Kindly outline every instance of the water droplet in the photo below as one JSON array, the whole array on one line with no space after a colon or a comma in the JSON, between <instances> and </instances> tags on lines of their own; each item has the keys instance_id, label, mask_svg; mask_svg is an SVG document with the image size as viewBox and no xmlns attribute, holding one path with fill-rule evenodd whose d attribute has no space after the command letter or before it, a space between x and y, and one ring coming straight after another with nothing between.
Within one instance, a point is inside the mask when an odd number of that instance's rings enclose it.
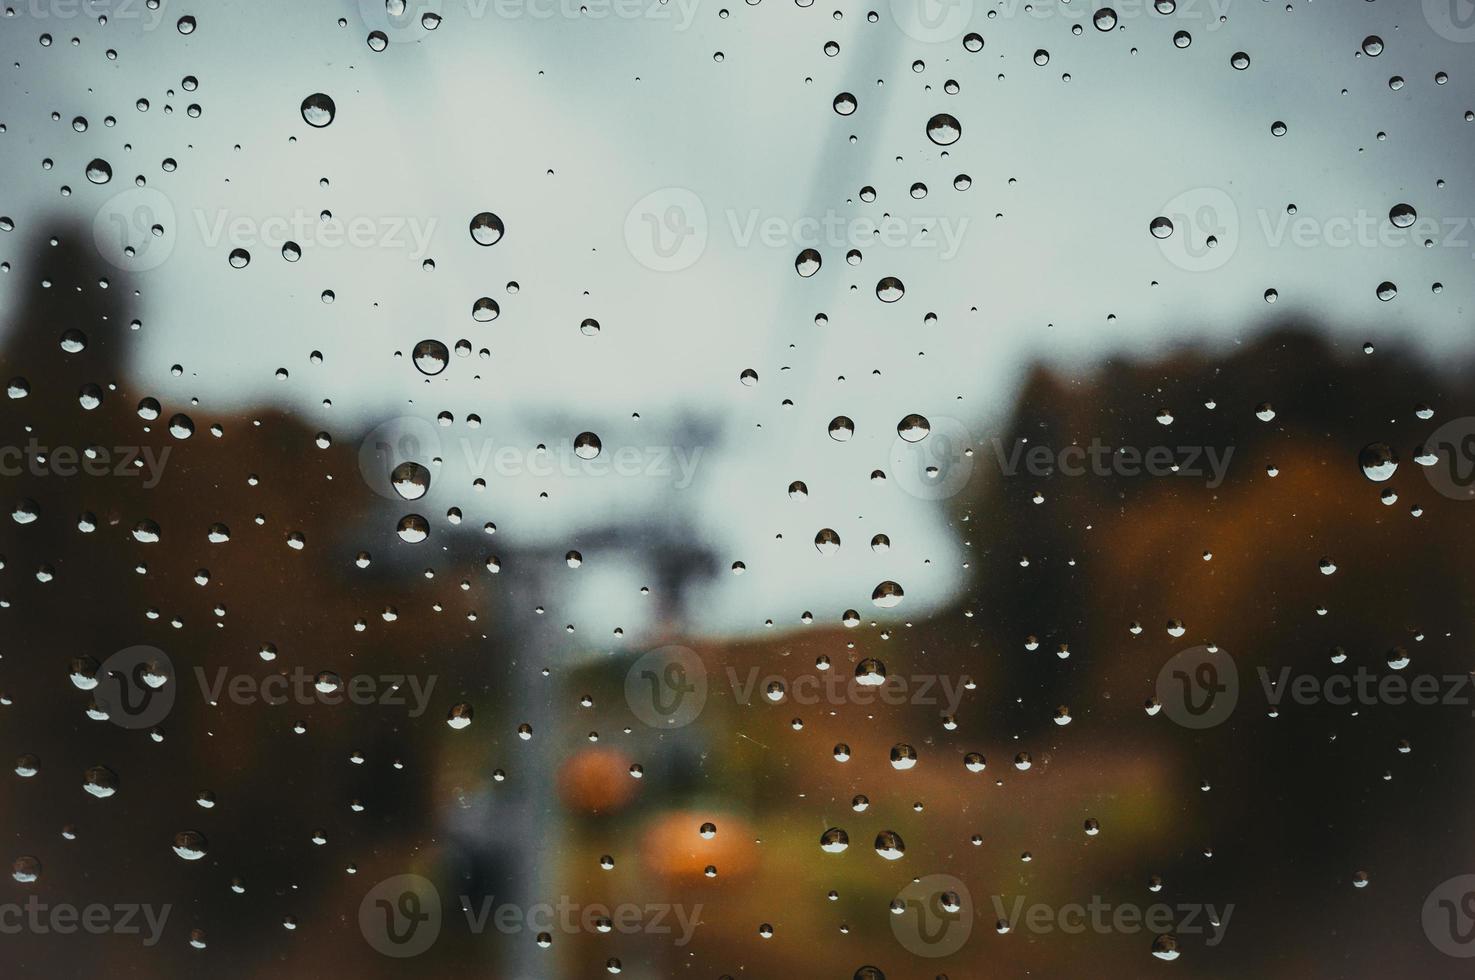
<instances>
[{"instance_id":1,"label":"water droplet","mask_svg":"<svg viewBox=\"0 0 1475 980\"><path fill-rule=\"evenodd\" d=\"M420 515L411 514L403 517L398 523L396 531L400 539L408 543L421 543L428 537L429 525L427 519Z\"/></svg>"},{"instance_id":2,"label":"water droplet","mask_svg":"<svg viewBox=\"0 0 1475 980\"><path fill-rule=\"evenodd\" d=\"M849 837L845 830L833 827L826 830L821 836L820 845L824 852L833 854L845 851L849 845Z\"/></svg>"},{"instance_id":3,"label":"water droplet","mask_svg":"<svg viewBox=\"0 0 1475 980\"><path fill-rule=\"evenodd\" d=\"M418 499L427 493L431 482L431 473L425 466L413 461L408 461L400 464L393 469L390 475L391 484L402 499L411 500Z\"/></svg>"},{"instance_id":4,"label":"water droplet","mask_svg":"<svg viewBox=\"0 0 1475 980\"><path fill-rule=\"evenodd\" d=\"M336 105L331 97L323 93L315 93L305 98L301 104L301 114L304 120L311 126L315 128L324 128L333 122L336 114Z\"/></svg>"},{"instance_id":5,"label":"water droplet","mask_svg":"<svg viewBox=\"0 0 1475 980\"><path fill-rule=\"evenodd\" d=\"M1153 956L1162 960L1169 961L1177 959L1180 954L1176 937L1169 934L1157 935L1151 946Z\"/></svg>"},{"instance_id":6,"label":"water droplet","mask_svg":"<svg viewBox=\"0 0 1475 980\"><path fill-rule=\"evenodd\" d=\"M192 861L198 860L204 857L208 849L208 844L204 835L197 831L191 830L183 830L174 835L172 847L175 853L182 859Z\"/></svg>"},{"instance_id":7,"label":"water droplet","mask_svg":"<svg viewBox=\"0 0 1475 980\"><path fill-rule=\"evenodd\" d=\"M599 456L602 449L602 444L600 439L594 432L584 431L574 438L573 448L576 456L585 460L592 460Z\"/></svg>"},{"instance_id":8,"label":"water droplet","mask_svg":"<svg viewBox=\"0 0 1475 980\"><path fill-rule=\"evenodd\" d=\"M1364 476L1372 482L1384 482L1393 476L1398 466L1398 456L1387 443L1375 442L1367 445L1360 451L1359 462Z\"/></svg>"},{"instance_id":9,"label":"water droplet","mask_svg":"<svg viewBox=\"0 0 1475 980\"><path fill-rule=\"evenodd\" d=\"M93 796L102 799L110 797L117 791L118 783L118 776L111 770L102 766L94 766L84 771L84 790Z\"/></svg>"},{"instance_id":10,"label":"water droplet","mask_svg":"<svg viewBox=\"0 0 1475 980\"><path fill-rule=\"evenodd\" d=\"M898 422L897 429L898 435L905 441L911 443L919 442L930 434L930 423L927 418L919 414L909 414Z\"/></svg>"},{"instance_id":11,"label":"water droplet","mask_svg":"<svg viewBox=\"0 0 1475 980\"><path fill-rule=\"evenodd\" d=\"M438 375L446 368L449 358L449 353L444 343L437 340L429 339L420 341L413 350L412 357L415 366L424 374L430 376Z\"/></svg>"},{"instance_id":12,"label":"water droplet","mask_svg":"<svg viewBox=\"0 0 1475 980\"><path fill-rule=\"evenodd\" d=\"M926 132L929 139L935 144L941 146L946 146L957 142L961 135L961 125L955 117L947 113L939 113L930 118L926 125Z\"/></svg>"},{"instance_id":13,"label":"water droplet","mask_svg":"<svg viewBox=\"0 0 1475 980\"><path fill-rule=\"evenodd\" d=\"M795 270L801 278L808 278L814 276L821 268L822 260L819 252L813 248L805 248L797 256L795 262Z\"/></svg>"},{"instance_id":14,"label":"water droplet","mask_svg":"<svg viewBox=\"0 0 1475 980\"><path fill-rule=\"evenodd\" d=\"M477 322L489 322L496 319L500 313L499 304L493 298L484 296L475 301L472 312L473 320Z\"/></svg>"},{"instance_id":15,"label":"water droplet","mask_svg":"<svg viewBox=\"0 0 1475 980\"><path fill-rule=\"evenodd\" d=\"M503 236L505 230L501 217L487 210L474 216L470 223L469 228L471 236L476 243L483 246L490 246L496 244Z\"/></svg>"},{"instance_id":16,"label":"water droplet","mask_svg":"<svg viewBox=\"0 0 1475 980\"><path fill-rule=\"evenodd\" d=\"M887 580L877 585L872 594L873 603L879 608L892 608L900 604L905 592L897 582Z\"/></svg>"},{"instance_id":17,"label":"water droplet","mask_svg":"<svg viewBox=\"0 0 1475 980\"><path fill-rule=\"evenodd\" d=\"M882 857L888 860L897 860L903 856L905 849L905 844L900 835L893 831L883 829L875 838L875 850Z\"/></svg>"}]
</instances>

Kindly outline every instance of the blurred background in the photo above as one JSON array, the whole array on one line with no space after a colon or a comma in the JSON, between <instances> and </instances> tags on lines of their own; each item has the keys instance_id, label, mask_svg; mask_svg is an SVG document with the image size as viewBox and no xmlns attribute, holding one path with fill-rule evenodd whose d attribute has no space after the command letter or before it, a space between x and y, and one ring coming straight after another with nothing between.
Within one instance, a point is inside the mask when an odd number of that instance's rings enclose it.
<instances>
[{"instance_id":1,"label":"blurred background","mask_svg":"<svg viewBox=\"0 0 1475 980\"><path fill-rule=\"evenodd\" d=\"M16 760L0 812L14 870L0 897L0 957L14 976L316 975L470 969L498 977L821 977L1459 975L1475 946L1475 862L1464 824L1470 801L1470 490L1475 469L1470 303L1475 11L1450 3L909 3L850 9L783 2L211 4L14 0L0 17L0 376L0 463L12 516L0 534L0 728ZM168 909L160 931L40 929L18 911L34 906ZM1435 685L1432 705L1375 689L1384 677ZM1323 684L1370 676L1374 694L1336 705ZM542 906L574 909L570 920L526 924ZM1075 929L1073 907L1109 910Z\"/></svg>"}]
</instances>

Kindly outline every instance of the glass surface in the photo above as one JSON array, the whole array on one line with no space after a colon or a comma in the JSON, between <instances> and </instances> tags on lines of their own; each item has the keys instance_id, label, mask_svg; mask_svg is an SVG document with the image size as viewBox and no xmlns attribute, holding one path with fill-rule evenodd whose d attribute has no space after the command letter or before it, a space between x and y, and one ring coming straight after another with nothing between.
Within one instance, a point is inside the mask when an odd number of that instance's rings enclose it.
<instances>
[{"instance_id":1,"label":"glass surface","mask_svg":"<svg viewBox=\"0 0 1475 980\"><path fill-rule=\"evenodd\" d=\"M13 872L0 888L0 976L828 978L1466 976L1475 953L1475 845L1471 842L1475 506L1475 7L1467 0L1040 0L882 0L872 6L787 0L0 0L0 474L10 515L0 530L0 735L15 763L0 784L0 831Z\"/></svg>"}]
</instances>

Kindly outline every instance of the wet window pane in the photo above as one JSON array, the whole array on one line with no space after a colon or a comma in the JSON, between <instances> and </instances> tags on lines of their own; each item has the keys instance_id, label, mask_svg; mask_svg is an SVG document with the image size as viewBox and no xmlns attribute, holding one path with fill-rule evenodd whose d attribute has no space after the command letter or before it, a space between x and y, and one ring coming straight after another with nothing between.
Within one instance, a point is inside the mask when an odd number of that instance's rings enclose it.
<instances>
[{"instance_id":1,"label":"wet window pane","mask_svg":"<svg viewBox=\"0 0 1475 980\"><path fill-rule=\"evenodd\" d=\"M0 813L12 874L0 890L0 972L17 976L352 976L956 978L990 976L1457 976L1475 953L1475 851L1469 840L1474 511L1475 11L1467 0L1260 3L1252 0L881 0L873 5L709 0L0 0L0 470L10 517L0 535L0 734L12 759Z\"/></svg>"}]
</instances>

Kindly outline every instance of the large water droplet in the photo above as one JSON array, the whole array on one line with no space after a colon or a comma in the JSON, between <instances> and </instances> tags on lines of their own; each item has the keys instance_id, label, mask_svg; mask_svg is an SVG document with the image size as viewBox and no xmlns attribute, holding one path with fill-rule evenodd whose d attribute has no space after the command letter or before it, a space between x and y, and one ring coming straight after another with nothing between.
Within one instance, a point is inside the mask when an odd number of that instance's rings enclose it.
<instances>
[{"instance_id":1,"label":"large water droplet","mask_svg":"<svg viewBox=\"0 0 1475 980\"><path fill-rule=\"evenodd\" d=\"M884 608L893 608L901 602L905 592L897 582L887 580L879 583L873 591L872 600L877 607Z\"/></svg>"},{"instance_id":2,"label":"large water droplet","mask_svg":"<svg viewBox=\"0 0 1475 980\"><path fill-rule=\"evenodd\" d=\"M427 339L418 343L412 353L412 358L417 369L429 376L437 375L445 369L448 363L449 353L444 343L433 339Z\"/></svg>"},{"instance_id":3,"label":"large water droplet","mask_svg":"<svg viewBox=\"0 0 1475 980\"><path fill-rule=\"evenodd\" d=\"M595 433L586 431L576 436L573 444L574 452L580 459L591 460L599 456L602 449L602 442Z\"/></svg>"},{"instance_id":4,"label":"large water droplet","mask_svg":"<svg viewBox=\"0 0 1475 980\"><path fill-rule=\"evenodd\" d=\"M1398 456L1388 444L1380 442L1367 444L1359 453L1359 462L1363 473L1371 482L1384 482L1393 476L1398 466Z\"/></svg>"},{"instance_id":5,"label":"large water droplet","mask_svg":"<svg viewBox=\"0 0 1475 980\"><path fill-rule=\"evenodd\" d=\"M301 113L304 120L311 126L318 128L323 128L333 122L336 114L336 105L331 97L323 93L315 93L305 98L301 104Z\"/></svg>"},{"instance_id":6,"label":"large water droplet","mask_svg":"<svg viewBox=\"0 0 1475 980\"><path fill-rule=\"evenodd\" d=\"M476 243L483 246L490 246L496 244L504 234L504 224L498 215L489 211L484 211L473 217L469 226L471 236Z\"/></svg>"},{"instance_id":7,"label":"large water droplet","mask_svg":"<svg viewBox=\"0 0 1475 980\"><path fill-rule=\"evenodd\" d=\"M400 497L407 500L419 499L427 493L431 482L431 473L425 466L413 461L408 461L400 464L394 468L390 475L391 484Z\"/></svg>"},{"instance_id":8,"label":"large water droplet","mask_svg":"<svg viewBox=\"0 0 1475 980\"><path fill-rule=\"evenodd\" d=\"M402 518L398 523L396 531L400 539L408 543L421 543L428 537L429 525L427 519L420 515L410 514Z\"/></svg>"},{"instance_id":9,"label":"large water droplet","mask_svg":"<svg viewBox=\"0 0 1475 980\"><path fill-rule=\"evenodd\" d=\"M814 276L821 269L822 259L820 254L815 248L804 248L795 259L795 269L800 277L807 278Z\"/></svg>"},{"instance_id":10,"label":"large water droplet","mask_svg":"<svg viewBox=\"0 0 1475 980\"><path fill-rule=\"evenodd\" d=\"M208 844L204 835L197 831L191 830L184 830L177 833L174 837L172 846L175 853L182 859L192 861L198 860L204 857L208 849Z\"/></svg>"},{"instance_id":11,"label":"large water droplet","mask_svg":"<svg viewBox=\"0 0 1475 980\"><path fill-rule=\"evenodd\" d=\"M946 146L955 143L961 137L961 125L955 117L947 113L939 113L930 118L925 128L928 137L935 145Z\"/></svg>"},{"instance_id":12,"label":"large water droplet","mask_svg":"<svg viewBox=\"0 0 1475 980\"><path fill-rule=\"evenodd\" d=\"M898 435L905 441L911 443L919 442L930 434L930 424L927 418L919 414L909 414L899 421L897 428Z\"/></svg>"}]
</instances>

